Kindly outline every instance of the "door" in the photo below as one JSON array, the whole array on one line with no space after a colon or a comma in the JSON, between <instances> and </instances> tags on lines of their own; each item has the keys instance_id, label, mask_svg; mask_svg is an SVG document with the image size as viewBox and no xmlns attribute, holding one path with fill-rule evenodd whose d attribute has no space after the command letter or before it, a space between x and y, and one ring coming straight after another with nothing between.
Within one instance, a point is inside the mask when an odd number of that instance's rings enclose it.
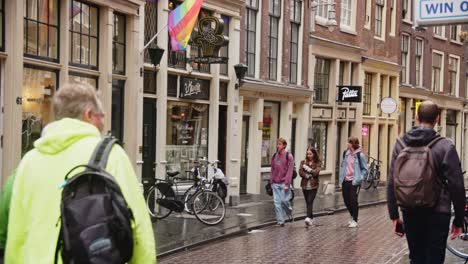
<instances>
[{"instance_id":1,"label":"door","mask_svg":"<svg viewBox=\"0 0 468 264\"><path fill-rule=\"evenodd\" d=\"M152 98L144 98L143 120L142 153L143 164L142 169L142 179L144 190L145 196L150 186L154 183L155 179L155 170L156 150L155 152L156 144L156 99Z\"/></svg>"},{"instance_id":2,"label":"door","mask_svg":"<svg viewBox=\"0 0 468 264\"><path fill-rule=\"evenodd\" d=\"M226 172L226 151L227 137L226 133L227 119L227 106L223 105L221 105L219 110L218 131L218 155L217 159L221 162L218 166L225 174Z\"/></svg>"},{"instance_id":3,"label":"door","mask_svg":"<svg viewBox=\"0 0 468 264\"><path fill-rule=\"evenodd\" d=\"M291 139L291 148L290 150L294 158L295 156L296 158L295 148L296 150L296 134L297 122L297 118L293 118L292 121Z\"/></svg>"},{"instance_id":4,"label":"door","mask_svg":"<svg viewBox=\"0 0 468 264\"><path fill-rule=\"evenodd\" d=\"M248 143L249 129L249 125L250 117L248 116L243 116L242 127L242 131L241 162L241 167L240 188L240 194L246 194L247 192L247 178L248 156Z\"/></svg>"}]
</instances>

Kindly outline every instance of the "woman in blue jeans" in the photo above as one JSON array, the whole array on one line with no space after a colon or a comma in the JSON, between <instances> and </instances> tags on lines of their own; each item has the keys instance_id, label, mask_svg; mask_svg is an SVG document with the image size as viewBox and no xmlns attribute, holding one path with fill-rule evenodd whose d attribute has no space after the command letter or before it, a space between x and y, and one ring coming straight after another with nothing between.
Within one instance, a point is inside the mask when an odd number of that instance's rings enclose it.
<instances>
[{"instance_id":1,"label":"woman in blue jeans","mask_svg":"<svg viewBox=\"0 0 468 264\"><path fill-rule=\"evenodd\" d=\"M284 226L285 221L284 218L285 213L291 221L292 219L292 209L289 202L290 194L291 196L290 186L292 178L294 164L294 160L293 155L286 151L287 141L281 137L277 141L277 152L273 155L271 163L271 176L270 181L272 186L275 211L277 226Z\"/></svg>"}]
</instances>

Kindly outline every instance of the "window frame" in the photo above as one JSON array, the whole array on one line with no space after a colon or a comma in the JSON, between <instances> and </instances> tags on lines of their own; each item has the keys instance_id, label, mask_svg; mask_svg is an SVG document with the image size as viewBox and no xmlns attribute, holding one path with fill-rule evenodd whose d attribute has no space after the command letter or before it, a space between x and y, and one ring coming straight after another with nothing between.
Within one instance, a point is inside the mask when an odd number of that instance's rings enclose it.
<instances>
[{"instance_id":1,"label":"window frame","mask_svg":"<svg viewBox=\"0 0 468 264\"><path fill-rule=\"evenodd\" d=\"M444 65L445 55L442 51L433 50L431 56L432 54L431 73L431 91L436 92L442 92L443 90L444 70ZM441 62L440 68L438 68L434 67L434 54L436 54L441 57L440 63ZM435 86L435 79L434 68L439 69L438 76L439 78L437 86Z\"/></svg>"},{"instance_id":2,"label":"window frame","mask_svg":"<svg viewBox=\"0 0 468 264\"><path fill-rule=\"evenodd\" d=\"M268 53L267 57L268 63L268 79L275 81L278 79L278 61L279 45L280 29L279 31L280 26L282 9L282 1L278 0L269 0L269 19L268 42ZM276 22L276 32L273 32L273 26ZM277 43L276 44L276 50L272 50L273 44ZM275 10L274 7L277 3L278 6L278 10Z\"/></svg>"},{"instance_id":3,"label":"window frame","mask_svg":"<svg viewBox=\"0 0 468 264\"><path fill-rule=\"evenodd\" d=\"M433 37L439 39L443 40L447 40L446 35L446 33L445 26L434 26L433 29ZM438 32L439 30L437 29L440 29L440 35L439 32Z\"/></svg>"},{"instance_id":4,"label":"window frame","mask_svg":"<svg viewBox=\"0 0 468 264\"><path fill-rule=\"evenodd\" d=\"M157 2L155 1L146 1L145 6L144 29L144 44L145 44L157 33L158 29L158 15ZM147 63L151 63L151 60L149 54L148 49L145 49L144 54L144 62ZM149 47L155 47L157 42L157 37L150 45Z\"/></svg>"},{"instance_id":5,"label":"window frame","mask_svg":"<svg viewBox=\"0 0 468 264\"><path fill-rule=\"evenodd\" d=\"M1 34L0 48L0 52L4 52L5 50L5 21L6 23L5 16L5 4L6 0L2 0L2 4L0 6L0 14L2 17L0 21L1 25L0 30L2 31ZM60 42L58 40L58 46ZM60 9L59 11L59 16L60 14ZM56 55L59 57L59 54ZM57 22L60 23L60 22L61 21ZM59 45L58 48L59 50Z\"/></svg>"},{"instance_id":6,"label":"window frame","mask_svg":"<svg viewBox=\"0 0 468 264\"><path fill-rule=\"evenodd\" d=\"M363 115L370 116L372 113L372 90L373 74L368 72L365 72L363 97Z\"/></svg>"},{"instance_id":7,"label":"window frame","mask_svg":"<svg viewBox=\"0 0 468 264\"><path fill-rule=\"evenodd\" d=\"M69 71L68 75L71 76L79 77L83 78L94 79L96 82L96 87L95 87L98 92L99 88L99 77L97 76L87 74L78 72Z\"/></svg>"},{"instance_id":8,"label":"window frame","mask_svg":"<svg viewBox=\"0 0 468 264\"><path fill-rule=\"evenodd\" d=\"M423 57L424 51L424 43L423 39L419 38L416 38L415 41L415 83L416 87L422 87L423 85L423 81L422 74L423 76L423 71L424 55Z\"/></svg>"},{"instance_id":9,"label":"window frame","mask_svg":"<svg viewBox=\"0 0 468 264\"><path fill-rule=\"evenodd\" d=\"M343 0L341 3L340 25L340 29L349 30L354 32L355 30L355 20L356 0ZM349 20L349 24L343 22L347 20ZM346 6L344 2L344 1L346 1ZM348 14L345 17L344 14Z\"/></svg>"},{"instance_id":10,"label":"window frame","mask_svg":"<svg viewBox=\"0 0 468 264\"><path fill-rule=\"evenodd\" d=\"M322 25L326 25L329 18L329 12L330 4L329 6L330 1L328 0L319 0L317 1L319 5L319 7L318 5L314 15L317 23Z\"/></svg>"},{"instance_id":11,"label":"window frame","mask_svg":"<svg viewBox=\"0 0 468 264\"><path fill-rule=\"evenodd\" d=\"M125 80L113 79L112 82L112 96L111 94L112 99L111 106L114 102L114 87L120 89L119 94L120 92L120 100L116 105L121 109L119 109L121 114L119 116L119 126L115 129L119 130L120 134L117 138L120 145L123 146L125 142L124 143L125 128L124 130L125 124L124 126L125 118L125 98L126 86L126 82ZM113 129L113 122L114 114L112 107L111 108L111 132Z\"/></svg>"},{"instance_id":12,"label":"window frame","mask_svg":"<svg viewBox=\"0 0 468 264\"><path fill-rule=\"evenodd\" d=\"M223 22L224 26L223 31L223 35L229 38L231 17L226 15L221 15L221 18L220 18ZM226 53L226 57L229 58L229 43L228 41L227 45L221 47L218 55L222 57L224 53ZM229 74L229 67L228 69L229 64L227 63L220 65L220 74L226 76ZM226 19L229 22L227 23L226 24Z\"/></svg>"},{"instance_id":13,"label":"window frame","mask_svg":"<svg viewBox=\"0 0 468 264\"><path fill-rule=\"evenodd\" d=\"M253 43L256 43L257 27L259 7L259 3L258 0L246 0L246 25L245 32L246 36L245 59L246 64L248 68L246 72L246 76L251 77L255 77L256 73L256 65L257 61L256 57L257 53L256 45L249 47L249 38L250 34L253 38ZM248 22L253 18L255 19L253 28L249 28L250 23ZM255 5L251 4L255 2ZM251 60L248 58L251 57Z\"/></svg>"},{"instance_id":14,"label":"window frame","mask_svg":"<svg viewBox=\"0 0 468 264\"><path fill-rule=\"evenodd\" d=\"M401 48L400 46L401 54L401 70L400 79L402 84L409 84L410 82L409 77L410 71L410 49L411 41L410 36L406 34L402 34L401 39Z\"/></svg>"},{"instance_id":15,"label":"window frame","mask_svg":"<svg viewBox=\"0 0 468 264\"><path fill-rule=\"evenodd\" d=\"M114 26L113 31L114 29L112 41L113 49L113 74L125 75L126 73L126 51L127 45L126 47L127 35L127 31L126 33L127 27L127 19L126 15L122 13L114 12L113 15L114 15L113 20ZM120 45L124 47L123 52L124 50L123 57L123 71L119 71L115 69L114 53L117 54L117 52L116 45ZM118 30L116 27L116 16L123 17L124 33L123 43L116 41L116 33Z\"/></svg>"},{"instance_id":16,"label":"window frame","mask_svg":"<svg viewBox=\"0 0 468 264\"><path fill-rule=\"evenodd\" d=\"M402 0L401 7L402 12L402 16L401 18L403 22L410 24L412 24L412 0ZM406 5L406 8L405 7ZM406 13L405 11L406 10ZM409 16L406 16L407 15Z\"/></svg>"},{"instance_id":17,"label":"window frame","mask_svg":"<svg viewBox=\"0 0 468 264\"><path fill-rule=\"evenodd\" d=\"M454 96L459 97L459 93L460 65L460 57L455 55L449 54L448 59L448 85L450 89L449 94ZM456 61L455 70L452 70L450 62L452 61L450 60L454 60ZM454 79L455 83L452 82L452 74L453 74L455 73ZM452 84L454 89L452 91Z\"/></svg>"},{"instance_id":18,"label":"window frame","mask_svg":"<svg viewBox=\"0 0 468 264\"><path fill-rule=\"evenodd\" d=\"M302 1L298 0L290 0L291 6L290 10L294 10L294 12L291 12L290 19L291 30L290 43L289 79L289 82L293 84L298 84L299 68L299 44L301 31L302 9ZM297 27L297 39L293 39L293 27ZM294 48L297 56L294 58L293 53ZM295 69L295 75L293 75L293 66Z\"/></svg>"},{"instance_id":19,"label":"window frame","mask_svg":"<svg viewBox=\"0 0 468 264\"><path fill-rule=\"evenodd\" d=\"M386 11L385 4L384 0L376 0L375 8L374 29L374 36L379 39L384 39L385 37L385 13ZM380 18L379 16L380 13Z\"/></svg>"},{"instance_id":20,"label":"window frame","mask_svg":"<svg viewBox=\"0 0 468 264\"><path fill-rule=\"evenodd\" d=\"M275 141L276 143L277 138L279 138L280 133L281 115L281 103L277 101L264 101L264 103L262 111L262 123L263 125L264 113L265 109L265 105L268 106L276 106L278 110L278 113L276 117L278 121L277 120L277 125L274 129L272 126L271 128L272 130L275 129L277 137L272 140L270 132L270 141ZM268 163L263 163L262 159L264 159L261 156L260 160L261 158L261 167L263 168L267 167L271 167L271 159L274 154L273 152L270 158L269 156L269 158ZM263 140L263 130L262 132L262 142Z\"/></svg>"},{"instance_id":21,"label":"window frame","mask_svg":"<svg viewBox=\"0 0 468 264\"><path fill-rule=\"evenodd\" d=\"M323 126L325 134L324 146L324 153L322 153L322 151L320 147L316 148L320 156L322 163L322 167L321 167L324 171L327 167L327 163L328 145L328 141L329 123L331 122L318 120L317 121L313 120L312 123L311 127L312 133L313 134L314 129L314 125L319 127ZM315 144L312 144L311 140L316 142L317 143L316 138L314 141L314 138L309 138L308 141L308 145L310 145L315 148Z\"/></svg>"},{"instance_id":22,"label":"window frame","mask_svg":"<svg viewBox=\"0 0 468 264\"><path fill-rule=\"evenodd\" d=\"M60 58L60 30L61 26L60 15L60 10L61 6L60 4L61 0L47 0L47 10L49 11L51 1L56 1L57 17L57 25L50 24L50 13L48 12L47 22L43 22L39 20L40 15L39 14L40 9L38 0L36 0L37 8L36 19L28 18L29 9L26 6L23 15L23 27L27 27L26 28L23 33L23 39L25 39L23 48L23 56L26 57L53 62L59 62ZM36 48L37 54L27 53L28 37L28 27L29 23L35 23L36 29ZM39 38L40 32L39 27L44 24L47 28L47 42L46 46L47 50L47 56L39 55L40 37ZM56 39L57 43L56 52L56 58L50 57L50 28L55 28L57 32ZM2 42L2 47L1 51L5 51L4 47L5 39L5 14L4 9L6 0L3 0L2 15L2 31L3 37ZM19 1L26 1L25 6L29 5L28 2L33 0L16 0ZM26 14L24 14L25 10Z\"/></svg>"},{"instance_id":23,"label":"window frame","mask_svg":"<svg viewBox=\"0 0 468 264\"><path fill-rule=\"evenodd\" d=\"M74 31L72 26L69 24L68 32L70 37L70 50L69 65L81 68L89 69L94 70L99 70L99 65L100 43L100 9L98 5L91 3L86 2L82 0L69 0L72 6L74 1L78 2L82 5L88 5L91 11L91 7L96 8L97 12L96 25L96 36L92 36L90 31L87 35L82 33L82 20L80 17L80 31ZM79 34L80 38L80 62L82 61L82 44L81 46L83 36L89 37L89 47L91 46L91 38L96 38L96 66L91 65L91 58L90 54L91 52L91 48L89 48L88 57L89 57L89 63L87 64L79 63L73 62L73 34ZM74 23L73 22L73 17L71 16L69 23ZM73 8L70 8L70 12L73 12ZM91 18L88 24L91 24ZM81 17L82 12L80 12Z\"/></svg>"},{"instance_id":24,"label":"window frame","mask_svg":"<svg viewBox=\"0 0 468 264\"><path fill-rule=\"evenodd\" d=\"M314 73L314 103L327 104L328 104L329 100L330 81L330 77L332 65L332 61L330 59L318 57L316 59ZM319 61L323 61L323 66L321 66L320 70L324 69L325 70L326 70L328 65L328 72L324 72L320 71L320 73L317 68L319 64ZM317 97L317 93L322 94L322 98ZM319 99L326 99L324 100L317 100ZM323 83L323 88L322 85L322 81ZM319 84L319 80L320 78L320 82Z\"/></svg>"}]
</instances>

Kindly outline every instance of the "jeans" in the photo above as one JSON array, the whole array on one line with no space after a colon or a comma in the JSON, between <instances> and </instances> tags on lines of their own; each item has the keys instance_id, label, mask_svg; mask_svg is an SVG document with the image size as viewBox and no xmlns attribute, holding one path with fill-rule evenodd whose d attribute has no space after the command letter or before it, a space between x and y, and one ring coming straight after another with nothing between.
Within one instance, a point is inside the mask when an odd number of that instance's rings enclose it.
<instances>
[{"instance_id":1,"label":"jeans","mask_svg":"<svg viewBox=\"0 0 468 264\"><path fill-rule=\"evenodd\" d=\"M410 261L411 264L440 264L444 263L446 249L446 245L449 232L450 218L450 214L435 213L430 210L420 210L408 212L403 210L403 218L405 231L408 244Z\"/></svg>"},{"instance_id":2,"label":"jeans","mask_svg":"<svg viewBox=\"0 0 468 264\"><path fill-rule=\"evenodd\" d=\"M307 217L312 219L313 217L313 203L317 193L317 189L313 189L311 190L303 190L304 197L306 202L307 212Z\"/></svg>"},{"instance_id":3,"label":"jeans","mask_svg":"<svg viewBox=\"0 0 468 264\"><path fill-rule=\"evenodd\" d=\"M342 188L342 193L345 205L352 217L354 221L358 222L358 190L359 186L354 186L352 185L352 181L343 181Z\"/></svg>"},{"instance_id":4,"label":"jeans","mask_svg":"<svg viewBox=\"0 0 468 264\"><path fill-rule=\"evenodd\" d=\"M284 188L285 184L277 184L273 183L272 185L273 193L273 197L275 212L276 220L278 224L284 224L285 220L284 219L284 214L290 214L292 213L292 209L289 202L290 197L291 193L289 188L287 192L285 192Z\"/></svg>"}]
</instances>

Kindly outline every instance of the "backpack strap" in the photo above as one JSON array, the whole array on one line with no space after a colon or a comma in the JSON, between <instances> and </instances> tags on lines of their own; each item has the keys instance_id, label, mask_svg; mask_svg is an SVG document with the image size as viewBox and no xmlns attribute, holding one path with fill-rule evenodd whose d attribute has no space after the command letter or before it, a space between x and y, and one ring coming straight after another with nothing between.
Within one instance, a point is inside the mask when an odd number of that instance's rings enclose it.
<instances>
[{"instance_id":1,"label":"backpack strap","mask_svg":"<svg viewBox=\"0 0 468 264\"><path fill-rule=\"evenodd\" d=\"M105 170L110 152L113 146L116 142L117 140L115 137L111 136L105 136L97 146L94 151L92 155L88 164L89 167L94 168L100 170Z\"/></svg>"},{"instance_id":2,"label":"backpack strap","mask_svg":"<svg viewBox=\"0 0 468 264\"><path fill-rule=\"evenodd\" d=\"M397 138L397 143L398 143L404 148L408 147L407 146L402 139L403 138Z\"/></svg>"},{"instance_id":3,"label":"backpack strap","mask_svg":"<svg viewBox=\"0 0 468 264\"><path fill-rule=\"evenodd\" d=\"M442 137L441 136L437 134L436 138L435 138L428 143L427 146L429 148L431 148L440 140L444 138Z\"/></svg>"}]
</instances>

